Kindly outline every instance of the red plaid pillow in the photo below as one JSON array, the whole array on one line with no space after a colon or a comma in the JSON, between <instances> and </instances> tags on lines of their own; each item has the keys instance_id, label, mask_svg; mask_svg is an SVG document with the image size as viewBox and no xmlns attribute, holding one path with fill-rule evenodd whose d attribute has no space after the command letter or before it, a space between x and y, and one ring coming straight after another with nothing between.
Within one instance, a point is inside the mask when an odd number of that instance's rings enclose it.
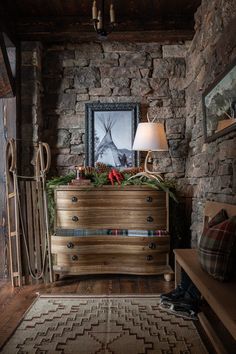
<instances>
[{"instance_id":1,"label":"red plaid pillow","mask_svg":"<svg viewBox=\"0 0 236 354\"><path fill-rule=\"evenodd\" d=\"M199 260L203 269L215 278L222 281L229 279L230 276L233 270L232 268L233 260L233 252L234 246L236 242L236 216L222 222L211 227L204 231L201 238L199 243L198 252Z\"/></svg>"},{"instance_id":2,"label":"red plaid pillow","mask_svg":"<svg viewBox=\"0 0 236 354\"><path fill-rule=\"evenodd\" d=\"M227 213L225 209L221 209L208 223L208 227L210 228L228 219L228 217Z\"/></svg>"},{"instance_id":3,"label":"red plaid pillow","mask_svg":"<svg viewBox=\"0 0 236 354\"><path fill-rule=\"evenodd\" d=\"M221 209L213 218L209 220L209 217L206 216L204 222L204 226L203 233L204 233L210 228L228 219L228 217L227 213L225 209Z\"/></svg>"}]
</instances>

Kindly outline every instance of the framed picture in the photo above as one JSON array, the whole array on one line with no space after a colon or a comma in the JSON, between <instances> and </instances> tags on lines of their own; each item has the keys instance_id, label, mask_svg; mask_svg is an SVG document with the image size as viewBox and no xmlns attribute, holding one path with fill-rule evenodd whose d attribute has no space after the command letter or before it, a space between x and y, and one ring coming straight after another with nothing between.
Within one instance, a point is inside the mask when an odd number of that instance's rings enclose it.
<instances>
[{"instance_id":1,"label":"framed picture","mask_svg":"<svg viewBox=\"0 0 236 354\"><path fill-rule=\"evenodd\" d=\"M203 114L204 133L205 141L208 142L212 141L221 136L231 131L236 129L236 61L234 61L216 80L203 94L202 98L203 102Z\"/></svg>"},{"instance_id":2,"label":"framed picture","mask_svg":"<svg viewBox=\"0 0 236 354\"><path fill-rule=\"evenodd\" d=\"M140 115L140 108L138 103L101 103L87 103L86 106L86 158L85 156L86 165L90 166L94 166L97 162L101 162L116 168L121 169L134 166L138 166L138 159L137 152L132 150L132 146Z\"/></svg>"},{"instance_id":3,"label":"framed picture","mask_svg":"<svg viewBox=\"0 0 236 354\"><path fill-rule=\"evenodd\" d=\"M7 41L11 43L11 42L9 38L7 37L5 33L0 33L0 61L1 65L0 76L0 96L1 98L8 97L13 97L15 94L15 79L13 75L16 61L16 54L15 47L12 43L12 47L7 47L6 44Z\"/></svg>"}]
</instances>

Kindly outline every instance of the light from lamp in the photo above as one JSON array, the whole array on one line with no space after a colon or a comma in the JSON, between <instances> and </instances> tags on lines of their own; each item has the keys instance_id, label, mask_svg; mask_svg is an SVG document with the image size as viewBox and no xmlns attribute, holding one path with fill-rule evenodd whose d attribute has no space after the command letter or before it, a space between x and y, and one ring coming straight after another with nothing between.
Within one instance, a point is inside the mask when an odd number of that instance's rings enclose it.
<instances>
[{"instance_id":1,"label":"light from lamp","mask_svg":"<svg viewBox=\"0 0 236 354\"><path fill-rule=\"evenodd\" d=\"M164 126L162 123L145 122L143 123L139 123L137 129L133 145L133 150L142 151L168 151L168 147Z\"/></svg>"}]
</instances>

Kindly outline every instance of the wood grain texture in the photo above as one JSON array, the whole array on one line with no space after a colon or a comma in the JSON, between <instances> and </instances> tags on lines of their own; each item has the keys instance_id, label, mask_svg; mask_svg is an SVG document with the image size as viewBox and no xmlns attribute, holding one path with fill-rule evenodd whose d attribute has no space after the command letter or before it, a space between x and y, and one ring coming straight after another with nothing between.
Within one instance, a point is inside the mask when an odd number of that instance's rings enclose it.
<instances>
[{"instance_id":1,"label":"wood grain texture","mask_svg":"<svg viewBox=\"0 0 236 354\"><path fill-rule=\"evenodd\" d=\"M6 197L5 174L5 158L0 158L0 191L1 189L0 198L0 278L3 278L9 275L9 270L7 266L7 259L8 257L7 250L9 250L8 242L7 223ZM14 137L16 133L15 131L16 111L16 97L12 98L2 99L0 101L0 156L5 156L6 142L6 136L5 138L6 130L9 137Z\"/></svg>"},{"instance_id":2,"label":"wood grain texture","mask_svg":"<svg viewBox=\"0 0 236 354\"><path fill-rule=\"evenodd\" d=\"M93 267L90 265L83 265L79 264L74 266L54 266L54 270L56 275L64 276L73 275L78 275L113 274L119 274L142 275L153 275L168 274L172 274L173 272L170 266L166 265L162 265L158 263L146 265L142 264L138 264L129 266L126 264L114 264L114 260L107 262L103 265L100 263L95 267L93 262ZM119 272L117 272L118 266L119 268Z\"/></svg>"},{"instance_id":3,"label":"wood grain texture","mask_svg":"<svg viewBox=\"0 0 236 354\"><path fill-rule=\"evenodd\" d=\"M164 192L151 190L144 190L139 191L135 190L121 190L115 191L103 189L101 190L94 190L91 194L91 191L82 190L78 191L68 190L69 191L59 190L56 191L56 199L57 209L91 208L91 202L94 208L103 208L116 209L120 208L124 209L137 208L143 207L145 204L148 208L149 206L156 207L165 207L166 203L165 199L166 195Z\"/></svg>"},{"instance_id":4,"label":"wood grain texture","mask_svg":"<svg viewBox=\"0 0 236 354\"><path fill-rule=\"evenodd\" d=\"M7 222L6 217L6 205L5 201L6 196L5 187L5 180L4 176L5 172L5 162L3 158L1 158L0 161L0 191L1 189L0 198L0 278L2 278L8 274L5 274L6 270L6 261L7 259L5 250L6 248L7 233L6 226ZM5 138L4 115L5 106L4 108L4 102L1 98L0 103L0 155L3 156L5 155L6 142Z\"/></svg>"},{"instance_id":5,"label":"wood grain texture","mask_svg":"<svg viewBox=\"0 0 236 354\"><path fill-rule=\"evenodd\" d=\"M101 228L122 229L166 229L168 224L167 209L166 193L162 191L157 191L151 188L140 188L136 186L119 187L107 186L99 188L78 187L62 186L55 190L56 210L57 208L55 226L61 228L78 229L88 228L93 229Z\"/></svg>"},{"instance_id":6,"label":"wood grain texture","mask_svg":"<svg viewBox=\"0 0 236 354\"><path fill-rule=\"evenodd\" d=\"M64 22L70 23L72 18L73 19L80 23L81 19L87 19L88 26L90 23L92 2L87 0L73 1L66 1L54 0L50 2L46 0L3 0L2 5L4 9L8 10L9 14L12 14L13 19L21 20L23 23L28 19L42 20L47 19L50 23L54 19L55 24L63 26ZM166 0L152 1L136 0L135 2L122 0L114 2L116 9L119 22L122 22L128 18L131 25L136 22L139 24L139 29L141 24L148 26L150 22L162 19L162 22L165 23L172 20L177 22L179 20L182 25L188 20L193 19L193 15L197 8L200 4L200 0L193 0L190 2L187 0ZM109 1L106 5L106 10L109 10ZM57 23L58 17L62 22ZM63 16L65 17L63 22Z\"/></svg>"},{"instance_id":7,"label":"wood grain texture","mask_svg":"<svg viewBox=\"0 0 236 354\"><path fill-rule=\"evenodd\" d=\"M4 13L0 15L9 25L14 28L17 38L23 40L64 41L68 40L85 41L92 41L97 40L97 36L93 28L93 24L91 20L91 13L92 1L85 0L75 1L66 1L54 0L49 2L44 0L4 0L2 6ZM141 0L131 1L120 0L114 2L118 24L113 33L109 33L109 39L113 41L152 42L177 42L192 39L194 32L194 14L197 8L200 4L200 0L173 0L145 1ZM110 11L107 7L107 15Z\"/></svg>"},{"instance_id":8,"label":"wood grain texture","mask_svg":"<svg viewBox=\"0 0 236 354\"><path fill-rule=\"evenodd\" d=\"M115 186L106 186L98 188L84 186L80 187L70 186L60 186L55 190L56 212L56 228L65 229L91 229L91 235L82 237L56 236L51 236L54 268L56 273L67 274L85 274L112 273L135 274L150 274L171 273L172 271L168 264L168 255L170 248L169 236L161 237L146 237L103 235L96 236L92 234L93 230L101 229L168 230L168 199L165 192L142 186L129 186L125 187Z\"/></svg>"},{"instance_id":9,"label":"wood grain texture","mask_svg":"<svg viewBox=\"0 0 236 354\"><path fill-rule=\"evenodd\" d=\"M198 314L198 318L202 326L211 342L213 346L216 353L217 354L226 354L228 353L224 347L223 343L221 341L218 337L213 328L210 324L204 313L201 312Z\"/></svg>"},{"instance_id":10,"label":"wood grain texture","mask_svg":"<svg viewBox=\"0 0 236 354\"><path fill-rule=\"evenodd\" d=\"M29 248L30 266L33 273L35 273L36 266L35 262L34 253L34 239L33 234L34 236L33 225L34 225L33 220L33 215L32 198L31 187L31 183L26 183L25 188L26 186L26 200L27 216L28 220L27 225L27 229ZM35 282L32 278L32 282L35 283Z\"/></svg>"},{"instance_id":11,"label":"wood grain texture","mask_svg":"<svg viewBox=\"0 0 236 354\"><path fill-rule=\"evenodd\" d=\"M207 201L205 205L205 210L204 212L205 216L209 217L210 219L214 217L221 209L225 209L229 217L236 215L236 205L234 205L226 203L217 202L211 201Z\"/></svg>"},{"instance_id":12,"label":"wood grain texture","mask_svg":"<svg viewBox=\"0 0 236 354\"><path fill-rule=\"evenodd\" d=\"M222 283L216 280L205 272L201 267L198 258L196 249L179 249L174 251L176 260L179 264L186 272L197 287L207 302L212 308L222 322L231 334L236 341L236 309L235 305L236 283L235 281L228 282Z\"/></svg>"},{"instance_id":13,"label":"wood grain texture","mask_svg":"<svg viewBox=\"0 0 236 354\"><path fill-rule=\"evenodd\" d=\"M64 229L132 229L136 230L139 229L146 230L150 229L157 230L166 230L166 211L162 208L156 208L156 210L149 208L142 208L142 210L136 210L109 209L111 208L103 209L95 209L92 204L88 210L83 209L73 210L59 210L56 214L56 227Z\"/></svg>"},{"instance_id":14,"label":"wood grain texture","mask_svg":"<svg viewBox=\"0 0 236 354\"><path fill-rule=\"evenodd\" d=\"M235 303L236 283L235 278L229 282L221 282L215 279L203 270L199 262L197 251L196 249L174 249L176 264L176 286L180 280L180 271L181 267L185 271L196 286L207 303L213 311L215 316L214 323L211 323L203 313L199 313L199 320L207 335L216 353L224 353L229 352L224 347L233 348L230 352L235 352L236 334L236 312ZM236 205L212 201L207 201L205 205L204 218L208 217L210 219L216 215L221 209L225 209L229 217L236 215ZM219 323L220 321L223 325L225 333L223 337L228 338L227 343L218 336L222 335L215 330L215 323Z\"/></svg>"},{"instance_id":15,"label":"wood grain texture","mask_svg":"<svg viewBox=\"0 0 236 354\"><path fill-rule=\"evenodd\" d=\"M70 237L56 236L52 236L53 247L52 249L53 253L60 252L69 253L73 252L77 252L81 254L85 254L92 253L94 254L103 252L104 253L125 253L129 254L132 253L136 253L157 252L157 253L169 251L169 242L170 244L169 236L157 237L141 237L119 236L110 236L105 236Z\"/></svg>"}]
</instances>

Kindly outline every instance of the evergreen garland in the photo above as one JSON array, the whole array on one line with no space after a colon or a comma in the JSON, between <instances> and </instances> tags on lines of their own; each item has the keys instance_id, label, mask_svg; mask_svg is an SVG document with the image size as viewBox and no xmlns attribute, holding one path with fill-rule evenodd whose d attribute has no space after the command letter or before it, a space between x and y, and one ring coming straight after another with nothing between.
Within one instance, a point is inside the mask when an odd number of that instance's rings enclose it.
<instances>
[{"instance_id":1,"label":"evergreen garland","mask_svg":"<svg viewBox=\"0 0 236 354\"><path fill-rule=\"evenodd\" d=\"M74 179L76 175L75 173L71 173L65 176L55 177L51 179L46 182L47 198L48 203L49 223L49 227L51 231L54 229L55 206L54 194L54 190L57 186L62 185L66 185L72 181L72 179Z\"/></svg>"},{"instance_id":2,"label":"evergreen garland","mask_svg":"<svg viewBox=\"0 0 236 354\"><path fill-rule=\"evenodd\" d=\"M158 190L162 190L168 193L171 198L177 203L177 199L175 195L175 191L176 187L174 179L156 180L158 179L150 179L146 177L139 178L139 177L130 178L141 169L133 169L121 171L123 178L119 186L138 185L144 185ZM69 184L72 180L76 178L76 173L71 173L64 176L55 177L47 181L46 185L47 189L48 201L48 206L49 218L50 230L53 230L54 226L55 209L54 190L57 186ZM104 185L111 185L108 175L109 168L105 164L103 167L100 162L97 168L85 167L84 173L84 177L90 180L93 187L100 187ZM114 185L119 185L118 182L114 181ZM87 188L90 188L89 184Z\"/></svg>"}]
</instances>

